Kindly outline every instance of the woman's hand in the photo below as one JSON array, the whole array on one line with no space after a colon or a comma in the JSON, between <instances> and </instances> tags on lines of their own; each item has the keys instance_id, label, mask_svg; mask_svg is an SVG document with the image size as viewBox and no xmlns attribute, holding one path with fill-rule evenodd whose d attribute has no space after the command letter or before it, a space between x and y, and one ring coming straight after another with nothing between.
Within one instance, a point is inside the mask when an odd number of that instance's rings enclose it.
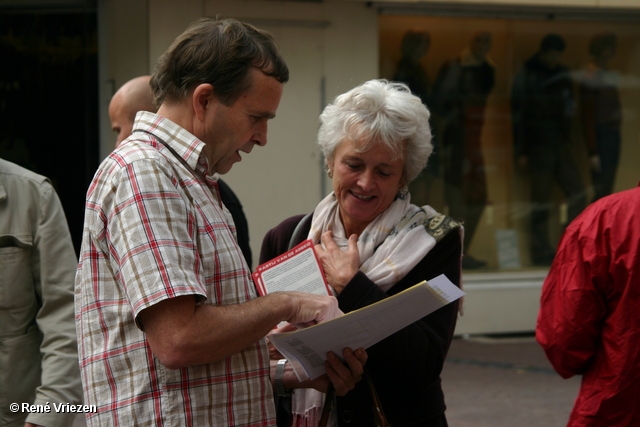
<instances>
[{"instance_id":1,"label":"woman's hand","mask_svg":"<svg viewBox=\"0 0 640 427\"><path fill-rule=\"evenodd\" d=\"M348 249L345 253L337 246L333 239L331 231L327 231L321 235L322 246L319 244L315 246L316 252L322 264L326 279L333 288L339 294L355 275L359 269L360 259L357 247L357 235L354 234L349 237L348 245Z\"/></svg>"},{"instance_id":2,"label":"woman's hand","mask_svg":"<svg viewBox=\"0 0 640 427\"><path fill-rule=\"evenodd\" d=\"M313 380L308 380L300 384L298 387L313 388L326 394L329 384L333 384L336 396L344 396L355 387L356 383L361 380L364 370L363 368L367 360L368 355L365 350L361 348L355 351L345 347L343 351L343 355L345 362L341 361L335 354L331 352L327 354L327 360L325 363L325 367L327 374L321 376Z\"/></svg>"},{"instance_id":3,"label":"woman's hand","mask_svg":"<svg viewBox=\"0 0 640 427\"><path fill-rule=\"evenodd\" d=\"M343 349L343 356L347 364L346 365L334 354L330 352L327 356L327 360L325 366L329 379L333 385L337 396L343 396L355 387L356 383L360 381L364 372L364 367L368 356L365 350L361 348L354 352L349 348Z\"/></svg>"}]
</instances>

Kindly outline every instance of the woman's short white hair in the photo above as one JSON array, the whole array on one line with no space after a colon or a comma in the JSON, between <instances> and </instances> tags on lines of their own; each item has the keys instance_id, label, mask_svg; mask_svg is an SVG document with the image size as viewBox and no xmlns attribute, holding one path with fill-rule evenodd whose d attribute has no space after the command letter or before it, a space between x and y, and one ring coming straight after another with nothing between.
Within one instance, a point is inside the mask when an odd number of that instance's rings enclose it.
<instances>
[{"instance_id":1,"label":"woman's short white hair","mask_svg":"<svg viewBox=\"0 0 640 427\"><path fill-rule=\"evenodd\" d=\"M337 146L347 138L357 143L357 152L365 152L378 142L389 148L395 159L404 158L403 180L405 185L414 179L424 169L433 150L429 121L430 113L419 97L413 95L405 84L381 79L368 81L339 96L325 108L320 117L321 124L318 135L318 141L328 165L332 162Z\"/></svg>"}]
</instances>

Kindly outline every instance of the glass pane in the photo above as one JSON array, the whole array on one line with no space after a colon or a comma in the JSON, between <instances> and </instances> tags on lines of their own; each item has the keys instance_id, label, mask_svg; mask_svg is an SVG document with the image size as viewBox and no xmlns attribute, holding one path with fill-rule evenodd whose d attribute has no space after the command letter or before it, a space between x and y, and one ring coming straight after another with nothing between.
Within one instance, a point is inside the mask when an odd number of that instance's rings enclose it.
<instances>
[{"instance_id":1,"label":"glass pane","mask_svg":"<svg viewBox=\"0 0 640 427\"><path fill-rule=\"evenodd\" d=\"M640 154L640 27L637 23L604 21L496 19L382 15L380 19L380 77L407 82L429 107L436 151L427 168L410 186L413 203L426 204L465 222L465 270L488 271L548 268L564 228L586 205L602 195L635 187L640 178L636 164Z\"/></svg>"}]
</instances>

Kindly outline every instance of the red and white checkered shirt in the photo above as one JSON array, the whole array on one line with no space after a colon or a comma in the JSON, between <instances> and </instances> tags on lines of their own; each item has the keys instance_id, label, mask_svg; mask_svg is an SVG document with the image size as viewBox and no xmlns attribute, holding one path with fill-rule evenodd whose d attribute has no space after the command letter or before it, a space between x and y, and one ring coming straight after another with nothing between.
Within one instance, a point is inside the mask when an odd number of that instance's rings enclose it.
<instances>
[{"instance_id":1,"label":"red and white checkered shirt","mask_svg":"<svg viewBox=\"0 0 640 427\"><path fill-rule=\"evenodd\" d=\"M215 179L206 176L207 162L201 152L205 144L172 122L155 114L144 112L137 115L133 135L103 162L95 175L87 194L84 233L75 291L76 321L85 404L97 405L97 413L87 415L88 426L275 426L275 414L269 374L269 360L264 339L220 362L174 370L166 368L153 355L144 334L136 324L136 318L142 310L166 299L184 295L196 295L201 304L229 305L243 303L256 297L249 270L234 237L235 230L230 214L220 203ZM167 146L171 147L184 162L172 154Z\"/></svg>"}]
</instances>

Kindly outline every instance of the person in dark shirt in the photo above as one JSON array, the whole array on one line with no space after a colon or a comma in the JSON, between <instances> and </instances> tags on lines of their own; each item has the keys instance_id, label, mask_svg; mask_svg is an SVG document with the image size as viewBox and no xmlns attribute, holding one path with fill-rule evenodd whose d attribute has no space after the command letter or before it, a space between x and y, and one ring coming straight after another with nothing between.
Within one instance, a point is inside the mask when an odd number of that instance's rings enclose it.
<instances>
[{"instance_id":1,"label":"person in dark shirt","mask_svg":"<svg viewBox=\"0 0 640 427\"><path fill-rule=\"evenodd\" d=\"M615 54L617 41L616 35L609 33L595 35L592 39L589 46L589 51L592 56L592 61L580 78L580 103L582 115L584 132L590 159L591 178L594 189L594 201L612 193L620 154L622 110L618 90L620 76L614 71L610 70L608 64Z\"/></svg>"},{"instance_id":2,"label":"person in dark shirt","mask_svg":"<svg viewBox=\"0 0 640 427\"><path fill-rule=\"evenodd\" d=\"M487 188L484 159L482 151L481 136L484 123L484 116L487 98L495 84L495 67L487 56L492 44L491 34L483 30L474 34L467 47L459 56L443 65L440 70L434 86L434 109L445 119L441 135L445 185L445 199L449 207L449 215L464 222L464 249L469 250L483 211L487 201ZM466 269L481 268L487 263L465 254L462 265Z\"/></svg>"},{"instance_id":3,"label":"person in dark shirt","mask_svg":"<svg viewBox=\"0 0 640 427\"><path fill-rule=\"evenodd\" d=\"M569 69L560 63L566 44L563 38L556 34L549 34L542 39L539 51L530 58L516 77L512 89L512 116L514 151L517 167L530 173L531 181L531 215L530 234L531 256L533 265L550 265L555 254L549 238L549 222L551 207L551 187L554 182L560 186L564 194L568 207L568 222L574 219L586 206L586 195L581 176L569 147L571 122L575 110L572 84Z\"/></svg>"},{"instance_id":4,"label":"person in dark shirt","mask_svg":"<svg viewBox=\"0 0 640 427\"><path fill-rule=\"evenodd\" d=\"M424 104L428 104L431 88L431 83L427 73L420 61L427 53L430 47L431 43L430 33L424 29L416 28L407 31L402 38L401 47L402 56L397 65L393 80L402 82L406 84L414 95L418 96Z\"/></svg>"}]
</instances>

